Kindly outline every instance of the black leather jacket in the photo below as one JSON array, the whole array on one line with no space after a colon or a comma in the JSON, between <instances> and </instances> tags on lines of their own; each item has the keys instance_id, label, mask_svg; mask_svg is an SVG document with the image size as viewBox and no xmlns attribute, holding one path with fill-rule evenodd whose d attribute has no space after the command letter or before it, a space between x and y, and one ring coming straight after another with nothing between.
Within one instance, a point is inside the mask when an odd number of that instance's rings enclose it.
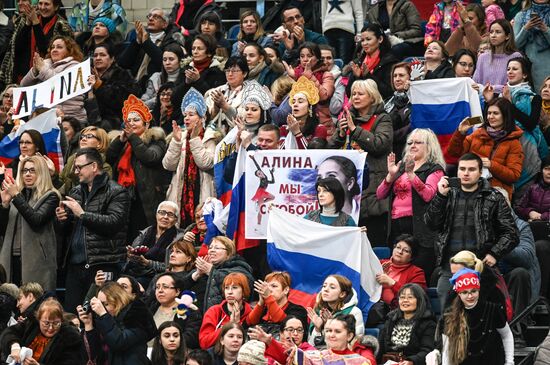
<instances>
[{"instance_id":1,"label":"black leather jacket","mask_svg":"<svg viewBox=\"0 0 550 365\"><path fill-rule=\"evenodd\" d=\"M130 202L128 193L124 188L109 178L108 174L104 173L95 177L92 189L89 193L88 202L84 201L82 190L88 187L83 184L77 185L68 194L77 201L85 211L80 217L85 233L86 261L88 265L122 262L126 260L126 235ZM75 224L77 218L70 214L69 222ZM67 259L70 246L65 255Z\"/></svg>"},{"instance_id":2,"label":"black leather jacket","mask_svg":"<svg viewBox=\"0 0 550 365\"><path fill-rule=\"evenodd\" d=\"M512 250L519 243L519 235L509 206L502 195L490 186L488 181L481 177L480 186L473 207L475 218L475 232L477 244L476 256L483 259L486 254L490 254L498 260L504 255ZM437 193L430 203L424 215L424 220L428 227L439 233L435 243L437 248L437 265L441 264L444 253L447 246L452 226L459 194L458 189L451 188L446 196Z\"/></svg>"}]
</instances>

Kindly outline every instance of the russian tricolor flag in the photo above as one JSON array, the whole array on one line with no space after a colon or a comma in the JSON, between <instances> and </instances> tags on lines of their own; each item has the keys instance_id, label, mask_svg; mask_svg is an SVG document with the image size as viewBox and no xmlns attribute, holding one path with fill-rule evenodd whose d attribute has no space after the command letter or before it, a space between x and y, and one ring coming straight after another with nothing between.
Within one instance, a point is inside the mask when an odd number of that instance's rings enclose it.
<instances>
[{"instance_id":1,"label":"russian tricolor flag","mask_svg":"<svg viewBox=\"0 0 550 365\"><path fill-rule=\"evenodd\" d=\"M19 140L20 136L24 131L32 129L36 130L40 132L44 141L46 150L48 156L54 163L59 172L63 167L63 159L60 142L60 128L57 122L56 110L52 109L32 119L28 122L20 126L16 131L9 134L0 141L0 160L6 165L14 159L19 157L20 153L19 146Z\"/></svg>"},{"instance_id":2,"label":"russian tricolor flag","mask_svg":"<svg viewBox=\"0 0 550 365\"><path fill-rule=\"evenodd\" d=\"M332 274L339 274L349 278L358 296L359 304L365 320L371 306L380 299L382 288L375 280L375 275L383 271L380 263L372 249L365 233L362 233L358 227L334 227L313 222L273 207L270 212L267 233L268 262L272 269L289 272L292 278L292 290L290 299L295 303L310 307L315 299L315 295L320 289L326 277Z\"/></svg>"},{"instance_id":3,"label":"russian tricolor flag","mask_svg":"<svg viewBox=\"0 0 550 365\"><path fill-rule=\"evenodd\" d=\"M459 124L465 117L474 116L481 116L482 112L478 92L472 88L473 80L469 78L461 77L459 78L451 78L417 81L411 82L410 91L410 100L412 105L411 118L411 124L412 128L430 128L438 137L442 150L445 152L454 131L456 130ZM456 163L457 159L450 157L445 153L445 158L448 163Z\"/></svg>"},{"instance_id":4,"label":"russian tricolor flag","mask_svg":"<svg viewBox=\"0 0 550 365\"><path fill-rule=\"evenodd\" d=\"M236 139L238 131L238 127L235 127L218 143L215 149L214 162L214 179L217 197L223 204L225 207L231 200L231 192L233 188L232 184L227 183L224 179L224 169L231 154L235 151L236 145Z\"/></svg>"}]
</instances>

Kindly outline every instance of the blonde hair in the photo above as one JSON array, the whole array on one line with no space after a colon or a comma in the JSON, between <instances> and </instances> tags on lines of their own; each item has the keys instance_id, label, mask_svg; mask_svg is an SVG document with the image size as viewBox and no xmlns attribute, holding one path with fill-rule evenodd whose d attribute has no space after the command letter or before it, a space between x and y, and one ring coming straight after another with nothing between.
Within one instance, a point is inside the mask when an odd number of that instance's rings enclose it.
<instances>
[{"instance_id":1,"label":"blonde hair","mask_svg":"<svg viewBox=\"0 0 550 365\"><path fill-rule=\"evenodd\" d=\"M411 141L413 136L418 136L425 142L426 146L426 161L431 163L438 164L445 170L446 165L441 147L438 140L436 135L431 129L425 128L418 128L411 131L407 137L407 142ZM407 143L403 152L403 157L409 153L411 147Z\"/></svg>"},{"instance_id":2,"label":"blonde hair","mask_svg":"<svg viewBox=\"0 0 550 365\"><path fill-rule=\"evenodd\" d=\"M110 141L109 137L107 133L104 129L93 126L89 126L81 130L80 134L82 135L90 132L94 132L99 142L99 147L98 145L97 150L101 153L106 153L110 143Z\"/></svg>"},{"instance_id":3,"label":"blonde hair","mask_svg":"<svg viewBox=\"0 0 550 365\"><path fill-rule=\"evenodd\" d=\"M108 302L108 304L112 305L115 315L115 316L119 314L122 309L128 305L133 301L133 297L128 293L124 289L121 285L116 282L107 282L100 290L105 296Z\"/></svg>"},{"instance_id":4,"label":"blonde hair","mask_svg":"<svg viewBox=\"0 0 550 365\"><path fill-rule=\"evenodd\" d=\"M271 87L271 92L273 96L275 104L279 105L283 101L284 97L288 95L292 88L292 86L295 82L295 80L288 76L284 75L274 81Z\"/></svg>"},{"instance_id":5,"label":"blonde hair","mask_svg":"<svg viewBox=\"0 0 550 365\"><path fill-rule=\"evenodd\" d=\"M450 264L461 264L469 268L477 271L481 273L484 267L483 262L472 252L467 250L463 250L454 255L450 260Z\"/></svg>"},{"instance_id":6,"label":"blonde hair","mask_svg":"<svg viewBox=\"0 0 550 365\"><path fill-rule=\"evenodd\" d=\"M228 257L233 257L236 253L236 247L234 241L224 236L217 236L212 239L212 244L215 240L216 241L222 244L223 244L226 249Z\"/></svg>"},{"instance_id":7,"label":"blonde hair","mask_svg":"<svg viewBox=\"0 0 550 365\"><path fill-rule=\"evenodd\" d=\"M252 39L256 42L259 38L265 34L260 16L255 10L247 10L242 13L239 20L240 30L237 36L238 41L239 40L243 40L245 37L242 24L245 18L251 16L253 16L255 20L257 25L257 29Z\"/></svg>"},{"instance_id":8,"label":"blonde hair","mask_svg":"<svg viewBox=\"0 0 550 365\"><path fill-rule=\"evenodd\" d=\"M37 177L34 187L33 185L32 199L37 200L49 192L54 192L61 199L61 195L57 189L53 185L48 167L43 157L36 155L27 157L19 163L18 172L16 183L21 192L25 186L22 172L27 162L33 162Z\"/></svg>"},{"instance_id":9,"label":"blonde hair","mask_svg":"<svg viewBox=\"0 0 550 365\"><path fill-rule=\"evenodd\" d=\"M37 299L43 295L44 291L42 287L39 283L33 282L27 282L29 283L24 283L19 289L19 295L29 296L28 295L32 293L36 300Z\"/></svg>"},{"instance_id":10,"label":"blonde hair","mask_svg":"<svg viewBox=\"0 0 550 365\"><path fill-rule=\"evenodd\" d=\"M371 79L365 80L359 80L355 81L352 85L351 92L353 95L354 90L357 89L367 93L373 100L373 105L379 104L383 102L383 99L378 89L378 87L375 81Z\"/></svg>"}]
</instances>

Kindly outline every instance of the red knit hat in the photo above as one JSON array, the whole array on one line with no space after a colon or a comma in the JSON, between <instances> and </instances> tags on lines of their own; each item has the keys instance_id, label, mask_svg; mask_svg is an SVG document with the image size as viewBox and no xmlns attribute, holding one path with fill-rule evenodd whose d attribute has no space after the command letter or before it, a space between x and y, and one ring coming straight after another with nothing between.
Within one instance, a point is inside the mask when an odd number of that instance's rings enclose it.
<instances>
[{"instance_id":1,"label":"red knit hat","mask_svg":"<svg viewBox=\"0 0 550 365\"><path fill-rule=\"evenodd\" d=\"M466 268L461 270L454 274L450 281L453 285L453 290L458 293L468 290L475 289L480 290L479 272Z\"/></svg>"}]
</instances>

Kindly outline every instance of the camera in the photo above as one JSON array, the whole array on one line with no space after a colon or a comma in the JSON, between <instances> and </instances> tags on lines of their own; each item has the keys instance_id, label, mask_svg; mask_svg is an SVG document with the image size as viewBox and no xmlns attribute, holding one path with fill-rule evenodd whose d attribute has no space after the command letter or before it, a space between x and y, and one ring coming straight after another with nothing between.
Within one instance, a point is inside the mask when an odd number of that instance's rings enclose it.
<instances>
[{"instance_id":1,"label":"camera","mask_svg":"<svg viewBox=\"0 0 550 365\"><path fill-rule=\"evenodd\" d=\"M89 301L85 301L82 305L82 310L83 310L85 314L87 314L91 313L91 306Z\"/></svg>"}]
</instances>

